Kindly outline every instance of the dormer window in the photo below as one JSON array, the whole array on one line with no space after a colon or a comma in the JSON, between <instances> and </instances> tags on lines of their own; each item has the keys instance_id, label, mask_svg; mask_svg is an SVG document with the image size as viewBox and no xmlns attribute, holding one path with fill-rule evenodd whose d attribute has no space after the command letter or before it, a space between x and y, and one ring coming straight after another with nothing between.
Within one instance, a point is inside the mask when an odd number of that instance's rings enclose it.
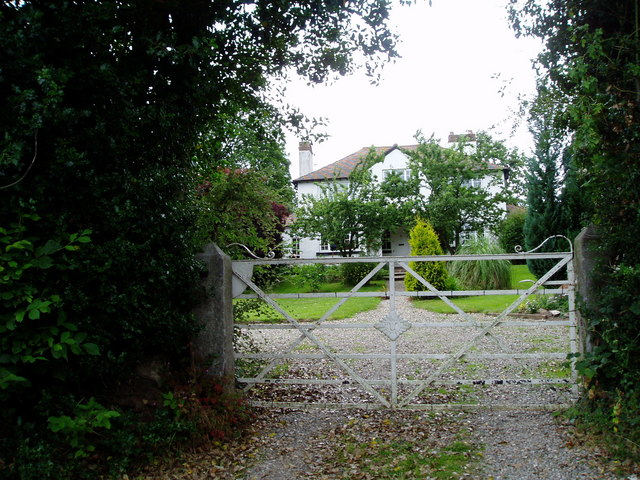
<instances>
[{"instance_id":1,"label":"dormer window","mask_svg":"<svg viewBox=\"0 0 640 480\"><path fill-rule=\"evenodd\" d=\"M387 169L382 171L383 179L384 180L386 180L389 176L393 175L397 176L403 180L408 181L410 178L411 174L411 170L409 169Z\"/></svg>"}]
</instances>

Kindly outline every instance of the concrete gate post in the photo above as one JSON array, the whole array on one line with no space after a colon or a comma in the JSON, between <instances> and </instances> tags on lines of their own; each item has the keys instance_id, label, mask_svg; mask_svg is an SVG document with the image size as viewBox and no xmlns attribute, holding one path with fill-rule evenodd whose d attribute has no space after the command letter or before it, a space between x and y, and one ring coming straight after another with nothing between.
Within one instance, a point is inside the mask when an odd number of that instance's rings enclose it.
<instances>
[{"instance_id":1,"label":"concrete gate post","mask_svg":"<svg viewBox=\"0 0 640 480\"><path fill-rule=\"evenodd\" d=\"M211 376L218 377L223 380L226 390L231 392L234 388L234 377L235 363L233 349L232 265L231 260L217 245L212 243L205 246L203 252L197 255L197 259L205 263L207 270L207 274L202 280L198 294L196 305L193 311L202 329L194 342L193 347L197 361L204 365Z\"/></svg>"},{"instance_id":2,"label":"concrete gate post","mask_svg":"<svg viewBox=\"0 0 640 480\"><path fill-rule=\"evenodd\" d=\"M578 304L576 314L580 335L580 346L582 352L591 352L593 347L587 323L584 314L596 304L598 293L601 288L597 278L594 273L598 264L607 259L607 254L598 249L601 238L594 225L590 225L582 230L574 240L574 263ZM581 306L585 311L581 312Z\"/></svg>"}]
</instances>

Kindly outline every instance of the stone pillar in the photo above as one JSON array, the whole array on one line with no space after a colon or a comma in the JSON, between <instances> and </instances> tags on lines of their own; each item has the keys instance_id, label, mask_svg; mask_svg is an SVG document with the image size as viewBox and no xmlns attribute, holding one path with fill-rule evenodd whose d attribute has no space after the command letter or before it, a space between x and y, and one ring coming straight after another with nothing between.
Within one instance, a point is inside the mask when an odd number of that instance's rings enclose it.
<instances>
[{"instance_id":1,"label":"stone pillar","mask_svg":"<svg viewBox=\"0 0 640 480\"><path fill-rule=\"evenodd\" d=\"M231 259L218 247L214 244L208 244L196 258L206 264L207 274L202 280L199 291L196 306L193 311L202 329L193 343L193 349L197 361L206 368L210 375L221 378L228 392L234 389L234 383L235 365L233 347L232 268Z\"/></svg>"},{"instance_id":2,"label":"stone pillar","mask_svg":"<svg viewBox=\"0 0 640 480\"><path fill-rule=\"evenodd\" d=\"M600 242L600 237L594 225L590 225L582 230L574 240L574 266L576 283L577 303L576 317L580 334L580 344L582 352L591 352L593 348L586 319L583 315L596 305L597 295L601 288L595 273L597 266L607 258L607 254L598 249Z\"/></svg>"}]
</instances>

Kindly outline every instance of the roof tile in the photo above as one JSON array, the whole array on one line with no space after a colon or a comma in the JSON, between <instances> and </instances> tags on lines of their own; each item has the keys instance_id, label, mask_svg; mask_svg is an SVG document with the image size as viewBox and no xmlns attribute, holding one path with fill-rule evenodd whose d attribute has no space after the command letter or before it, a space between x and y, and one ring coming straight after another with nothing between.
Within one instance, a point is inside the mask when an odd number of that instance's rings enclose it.
<instances>
[{"instance_id":1,"label":"roof tile","mask_svg":"<svg viewBox=\"0 0 640 480\"><path fill-rule=\"evenodd\" d=\"M372 147L378 155L385 155L398 148L404 150L415 150L418 145L410 145L402 146L394 145L392 146L364 147L357 151L340 160L293 180L293 183L331 179L346 179L353 171L367 156Z\"/></svg>"}]
</instances>

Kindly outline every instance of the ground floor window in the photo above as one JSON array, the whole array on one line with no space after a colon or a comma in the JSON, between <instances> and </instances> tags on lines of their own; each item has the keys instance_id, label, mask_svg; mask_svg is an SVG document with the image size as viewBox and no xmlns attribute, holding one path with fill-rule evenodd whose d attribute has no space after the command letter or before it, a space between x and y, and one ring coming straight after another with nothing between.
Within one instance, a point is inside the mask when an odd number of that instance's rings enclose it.
<instances>
[{"instance_id":1,"label":"ground floor window","mask_svg":"<svg viewBox=\"0 0 640 480\"><path fill-rule=\"evenodd\" d=\"M389 254L392 252L391 241L391 232L387 231L383 233L382 244L382 253L385 254Z\"/></svg>"},{"instance_id":2,"label":"ground floor window","mask_svg":"<svg viewBox=\"0 0 640 480\"><path fill-rule=\"evenodd\" d=\"M301 251L300 244L300 238L298 237L293 237L291 240L290 253L290 257L293 258L300 258Z\"/></svg>"},{"instance_id":3,"label":"ground floor window","mask_svg":"<svg viewBox=\"0 0 640 480\"><path fill-rule=\"evenodd\" d=\"M320 249L323 251L331 251L332 249L332 245L329 240L325 239L327 238L322 238L321 241L321 245Z\"/></svg>"},{"instance_id":4,"label":"ground floor window","mask_svg":"<svg viewBox=\"0 0 640 480\"><path fill-rule=\"evenodd\" d=\"M339 250L338 244L332 242L323 237L322 239L321 237L321 243L320 250L322 251L326 251L335 252ZM347 235L344 240L344 245L349 245L350 239L351 238Z\"/></svg>"}]
</instances>

